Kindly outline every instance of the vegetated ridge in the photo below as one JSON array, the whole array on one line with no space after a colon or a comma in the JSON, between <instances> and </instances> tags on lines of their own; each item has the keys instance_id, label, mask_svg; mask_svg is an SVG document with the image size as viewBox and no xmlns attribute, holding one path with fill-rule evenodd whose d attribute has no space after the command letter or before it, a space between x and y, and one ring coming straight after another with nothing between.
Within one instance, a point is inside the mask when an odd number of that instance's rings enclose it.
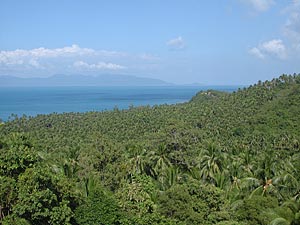
<instances>
[{"instance_id":1,"label":"vegetated ridge","mask_svg":"<svg viewBox=\"0 0 300 225\"><path fill-rule=\"evenodd\" d=\"M187 103L169 105L133 107L128 110L118 110L99 112L53 114L17 118L0 125L0 221L4 224L216 224L220 225L300 224L300 75L281 75L270 81L261 82L233 93L228 93L211 90L201 91Z\"/></svg>"}]
</instances>

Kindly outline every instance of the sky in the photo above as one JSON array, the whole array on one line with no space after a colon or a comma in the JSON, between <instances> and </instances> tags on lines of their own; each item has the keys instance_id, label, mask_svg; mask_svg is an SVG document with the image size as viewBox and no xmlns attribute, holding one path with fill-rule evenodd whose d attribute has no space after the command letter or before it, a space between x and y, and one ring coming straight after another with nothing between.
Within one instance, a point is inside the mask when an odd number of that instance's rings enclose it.
<instances>
[{"instance_id":1,"label":"sky","mask_svg":"<svg viewBox=\"0 0 300 225\"><path fill-rule=\"evenodd\" d=\"M0 76L11 75L21 77L46 77L57 74L81 74L91 76L116 74L155 78L178 84L198 83L209 85L246 85L280 76L282 74L300 73L300 0L152 0L42 0L0 0Z\"/></svg>"}]
</instances>

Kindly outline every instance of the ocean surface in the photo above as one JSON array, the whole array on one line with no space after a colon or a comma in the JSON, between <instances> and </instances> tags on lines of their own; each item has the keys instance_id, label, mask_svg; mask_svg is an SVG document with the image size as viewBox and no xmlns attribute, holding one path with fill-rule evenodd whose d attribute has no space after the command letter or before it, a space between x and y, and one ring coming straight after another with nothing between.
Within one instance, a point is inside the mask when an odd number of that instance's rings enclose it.
<instances>
[{"instance_id":1,"label":"ocean surface","mask_svg":"<svg viewBox=\"0 0 300 225\"><path fill-rule=\"evenodd\" d=\"M0 119L6 121L12 118L12 114L20 116L24 115L33 116L40 114L71 112L78 112L97 111L110 110L116 107L120 109L125 109L131 106L169 104L180 103L188 101L198 92L202 90L213 89L231 92L238 89L241 86L200 86L196 87L192 86L162 86L158 87L0 87Z\"/></svg>"}]
</instances>

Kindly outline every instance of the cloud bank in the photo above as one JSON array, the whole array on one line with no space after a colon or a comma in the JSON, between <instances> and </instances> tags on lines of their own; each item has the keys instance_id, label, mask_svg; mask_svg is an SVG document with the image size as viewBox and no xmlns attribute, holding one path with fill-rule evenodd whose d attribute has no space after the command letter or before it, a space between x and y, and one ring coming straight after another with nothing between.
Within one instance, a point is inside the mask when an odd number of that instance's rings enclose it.
<instances>
[{"instance_id":1,"label":"cloud bank","mask_svg":"<svg viewBox=\"0 0 300 225\"><path fill-rule=\"evenodd\" d=\"M87 71L99 71L103 70L107 71L109 70L114 71L124 69L126 69L126 67L111 61L127 57L126 53L119 52L115 51L97 50L89 48L84 48L74 45L58 48L51 49L42 47L28 50L24 49L18 49L10 51L0 51L0 72L12 74L25 73L29 74L31 72L36 74L38 70L42 76L45 73L74 72L78 71L82 72Z\"/></svg>"},{"instance_id":2,"label":"cloud bank","mask_svg":"<svg viewBox=\"0 0 300 225\"><path fill-rule=\"evenodd\" d=\"M72 65L76 68L92 70L119 70L127 68L125 67L117 64L111 63L99 62L95 64L89 64L83 61L77 61Z\"/></svg>"},{"instance_id":3,"label":"cloud bank","mask_svg":"<svg viewBox=\"0 0 300 225\"><path fill-rule=\"evenodd\" d=\"M120 71L124 74L144 73L150 71L156 70L159 63L161 63L161 59L158 55L154 55L150 53L132 53L116 51L100 50L89 48L84 48L74 44L73 45L60 48L45 48L43 47L31 49L19 49L8 51L0 51L0 76L5 75L10 75L22 77L46 77L55 74L76 74L95 75L103 73L114 74ZM180 48L179 42L177 47Z\"/></svg>"},{"instance_id":4,"label":"cloud bank","mask_svg":"<svg viewBox=\"0 0 300 225\"><path fill-rule=\"evenodd\" d=\"M66 57L79 56L95 54L96 52L95 50L87 48L81 48L77 45L71 45L73 46L68 46L66 47L53 49L43 48L44 47L29 50L19 49L12 51L0 51L0 63L3 64L20 64L24 63L27 59L32 59L49 58Z\"/></svg>"}]
</instances>

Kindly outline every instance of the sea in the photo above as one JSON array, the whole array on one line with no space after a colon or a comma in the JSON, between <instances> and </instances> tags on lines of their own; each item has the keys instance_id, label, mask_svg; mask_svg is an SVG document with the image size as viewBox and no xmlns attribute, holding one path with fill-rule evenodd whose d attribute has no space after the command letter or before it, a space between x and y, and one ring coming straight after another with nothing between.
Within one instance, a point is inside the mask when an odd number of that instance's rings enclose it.
<instances>
[{"instance_id":1,"label":"sea","mask_svg":"<svg viewBox=\"0 0 300 225\"><path fill-rule=\"evenodd\" d=\"M126 109L132 106L149 106L165 104L173 104L187 102L199 91L211 89L230 92L237 90L240 86L168 86L146 87L92 87L87 87L0 87L0 120L5 121L11 120L16 116L35 116L39 114L44 114L70 112L77 112L98 111L111 110L117 107L119 109Z\"/></svg>"}]
</instances>

